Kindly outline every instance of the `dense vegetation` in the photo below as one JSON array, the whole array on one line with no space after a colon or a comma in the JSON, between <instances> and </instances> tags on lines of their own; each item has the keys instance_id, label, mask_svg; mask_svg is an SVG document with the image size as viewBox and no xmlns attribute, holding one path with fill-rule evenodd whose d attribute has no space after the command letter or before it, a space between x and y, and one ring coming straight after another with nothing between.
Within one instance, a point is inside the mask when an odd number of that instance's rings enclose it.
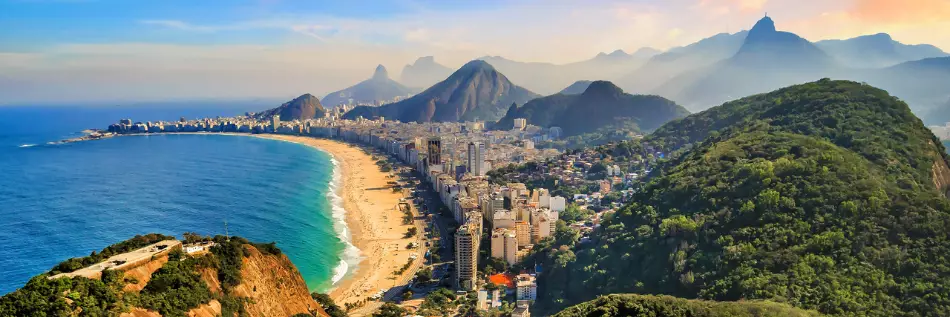
<instances>
[{"instance_id":1,"label":"dense vegetation","mask_svg":"<svg viewBox=\"0 0 950 317\"><path fill-rule=\"evenodd\" d=\"M106 316L122 309L120 286L118 279L112 279L94 280L81 277L73 278L62 278L50 280L46 274L42 274L33 278L23 287L0 298L0 316L67 316L74 312L79 316Z\"/></svg>"},{"instance_id":2,"label":"dense vegetation","mask_svg":"<svg viewBox=\"0 0 950 317\"><path fill-rule=\"evenodd\" d=\"M624 295L611 295L600 297L595 300L576 305L558 313L554 317L596 317L644 316L665 317L793 317L820 316L815 312L805 311L781 304L761 301L735 302L720 302L682 299L669 296L661 296L626 294Z\"/></svg>"},{"instance_id":3,"label":"dense vegetation","mask_svg":"<svg viewBox=\"0 0 950 317\"><path fill-rule=\"evenodd\" d=\"M160 241L175 239L175 237L154 233L143 235L137 235L131 239L127 240L108 246L98 253L94 251L88 256L77 258L71 258L58 264L51 269L50 274L52 275L71 272L90 265L98 263L112 256L141 248Z\"/></svg>"},{"instance_id":4,"label":"dense vegetation","mask_svg":"<svg viewBox=\"0 0 950 317\"><path fill-rule=\"evenodd\" d=\"M329 295L315 292L310 295L322 308L330 317L346 317L346 312L340 307L332 300Z\"/></svg>"},{"instance_id":5,"label":"dense vegetation","mask_svg":"<svg viewBox=\"0 0 950 317\"><path fill-rule=\"evenodd\" d=\"M217 244L211 248L211 254L194 258L188 257L179 249L169 252L169 261L152 274L148 282L139 293L123 291L127 283L136 283L123 278L123 273L113 270L103 271L101 281L82 277L68 277L49 279L50 273L36 276L20 289L0 298L0 316L104 316L117 315L133 307L139 307L158 312L165 316L185 316L189 310L216 299L221 303L223 316L248 316L245 305L250 299L233 295L232 289L241 283L241 267L247 254L246 244L252 245L263 254L279 255L281 251L272 243L262 244L250 242L242 238L217 236L213 238L187 233L184 240L191 242L204 241L213 241ZM131 239L108 247L100 253L108 256L132 250L166 239L175 238L156 234L149 234ZM214 269L222 287L222 293L213 293L199 273L204 269ZM81 258L74 263L83 263Z\"/></svg>"},{"instance_id":6,"label":"dense vegetation","mask_svg":"<svg viewBox=\"0 0 950 317\"><path fill-rule=\"evenodd\" d=\"M494 126L499 129L512 129L514 118L525 118L529 124L545 127L557 126L562 128L565 136L575 136L599 131L603 133L610 131L612 126L631 126L648 131L652 131L666 122L688 115L688 111L671 101L658 96L646 95L628 95L609 81L594 81L581 95L565 95L559 94L535 99L517 108L509 108L508 112Z\"/></svg>"},{"instance_id":7,"label":"dense vegetation","mask_svg":"<svg viewBox=\"0 0 950 317\"><path fill-rule=\"evenodd\" d=\"M545 268L539 281L539 310L549 311L609 293L667 294L679 297L726 301L747 300L769 300L832 315L905 316L950 316L950 209L932 175L932 168L946 168L943 147L902 102L875 88L852 82L823 80L734 101L662 127L647 141L673 149L691 144L659 169L628 206L605 218L589 244L578 245L576 236L556 235L550 252L538 255Z\"/></svg>"},{"instance_id":8,"label":"dense vegetation","mask_svg":"<svg viewBox=\"0 0 950 317\"><path fill-rule=\"evenodd\" d=\"M140 294L139 306L151 310L160 312L165 317L185 316L188 310L195 308L210 301L214 297L207 284L202 280L198 270L200 264L196 258L189 258L179 261L170 261L152 275L150 280Z\"/></svg>"}]
</instances>

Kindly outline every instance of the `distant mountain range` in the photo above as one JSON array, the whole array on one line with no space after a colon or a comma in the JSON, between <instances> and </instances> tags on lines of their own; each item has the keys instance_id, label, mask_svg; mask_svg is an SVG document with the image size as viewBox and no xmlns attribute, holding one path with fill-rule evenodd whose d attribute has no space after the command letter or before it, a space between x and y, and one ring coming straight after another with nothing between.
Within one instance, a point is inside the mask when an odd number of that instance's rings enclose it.
<instances>
[{"instance_id":1,"label":"distant mountain range","mask_svg":"<svg viewBox=\"0 0 950 317\"><path fill-rule=\"evenodd\" d=\"M841 65L857 68L878 68L892 66L905 62L934 57L948 56L945 52L934 46L925 44L915 45L907 45L894 40L886 33L869 35L843 40L825 40L814 43L821 49L836 59Z\"/></svg>"},{"instance_id":2,"label":"distant mountain range","mask_svg":"<svg viewBox=\"0 0 950 317\"><path fill-rule=\"evenodd\" d=\"M745 40L748 30L732 34L721 33L686 46L674 48L650 58L643 66L619 77L616 82L627 91L638 93L649 93L661 85L677 76L689 71L707 67L717 62L735 55Z\"/></svg>"},{"instance_id":3,"label":"distant mountain range","mask_svg":"<svg viewBox=\"0 0 950 317\"><path fill-rule=\"evenodd\" d=\"M269 118L279 114L281 121L303 120L323 117L326 111L318 98L308 93L300 96L275 108L264 111L257 114L258 118Z\"/></svg>"},{"instance_id":4,"label":"distant mountain range","mask_svg":"<svg viewBox=\"0 0 950 317\"><path fill-rule=\"evenodd\" d=\"M929 45L903 45L884 33L845 40L812 43L792 33L777 31L773 19L766 17L757 22L750 31L733 35L718 35L702 41L717 43L714 49L693 49L692 56L722 55L732 49L730 44L744 34L744 39L731 56L709 63L710 59L686 66L684 71L648 91L676 101L695 112L723 102L787 86L829 77L863 81L888 90L909 102L917 113L935 106L950 96L946 89L937 88L950 86L950 68L943 60L947 54ZM650 86L650 78L676 72L651 65L659 56L619 83L627 89ZM857 68L888 64L893 65L885 68ZM674 63L683 69L682 63Z\"/></svg>"},{"instance_id":5,"label":"distant mountain range","mask_svg":"<svg viewBox=\"0 0 950 317\"><path fill-rule=\"evenodd\" d=\"M432 56L419 57L414 63L404 66L400 78L400 82L410 87L428 87L435 84L449 76L453 71L451 68L438 64Z\"/></svg>"},{"instance_id":6,"label":"distant mountain range","mask_svg":"<svg viewBox=\"0 0 950 317\"><path fill-rule=\"evenodd\" d=\"M514 61L498 56L486 56L478 59L486 61L500 71L508 75L512 81L524 84L526 88L545 94L552 94L580 79L611 79L633 71L638 68L649 59L661 51L651 48L642 48L631 54L619 50L609 53L601 53L588 60L565 64L560 64Z\"/></svg>"},{"instance_id":7,"label":"distant mountain range","mask_svg":"<svg viewBox=\"0 0 950 317\"><path fill-rule=\"evenodd\" d=\"M370 104L391 102L395 97L406 97L415 91L389 78L386 68L382 65L378 65L372 77L355 85L342 90L331 93L322 99L322 103L331 108L335 107L341 104L362 103L366 103Z\"/></svg>"},{"instance_id":8,"label":"distant mountain range","mask_svg":"<svg viewBox=\"0 0 950 317\"><path fill-rule=\"evenodd\" d=\"M625 94L619 87L608 81L594 81L580 94L557 94L532 100L520 107L513 107L494 126L499 129L512 129L514 118L525 118L529 124L545 127L557 126L562 128L565 136L572 136L612 127L634 125L641 131L651 131L672 120L684 117L690 113L684 108L667 99L658 96Z\"/></svg>"},{"instance_id":9,"label":"distant mountain range","mask_svg":"<svg viewBox=\"0 0 950 317\"><path fill-rule=\"evenodd\" d=\"M473 120L494 121L503 116L510 105L523 103L540 96L530 91L513 84L508 78L485 61L475 60L466 64L447 78L413 97L394 103L376 107L361 106L356 108L343 115L346 119L383 117L387 119L408 122L427 122L466 121Z\"/></svg>"},{"instance_id":10,"label":"distant mountain range","mask_svg":"<svg viewBox=\"0 0 950 317\"><path fill-rule=\"evenodd\" d=\"M947 53L931 45L906 45L883 33L842 40L826 40L813 43L793 33L779 31L771 18L765 16L749 30L733 33L721 33L685 46L672 48L664 52L649 48L643 48L631 54L620 50L609 53L601 53L588 60L565 64L514 61L500 56L486 56L478 59L485 61L508 78L529 90L545 94L578 94L584 91L591 80L610 80L629 93L659 95L674 101L692 111L699 111L724 102L786 86L827 78L835 78L866 82L889 91L909 103L916 113L925 113L942 105L950 96L950 60ZM433 57L422 57L404 69L401 81L411 86L425 87L450 73L449 68L436 63Z\"/></svg>"},{"instance_id":11,"label":"distant mountain range","mask_svg":"<svg viewBox=\"0 0 950 317\"><path fill-rule=\"evenodd\" d=\"M754 94L772 90L786 85L814 80L832 74L837 66L832 58L812 43L792 33L777 31L774 22L771 18L765 17L757 22L747 34L743 43L733 56L706 67L694 69L675 77L656 89L655 93L681 102L690 109L701 110L716 104Z\"/></svg>"}]
</instances>

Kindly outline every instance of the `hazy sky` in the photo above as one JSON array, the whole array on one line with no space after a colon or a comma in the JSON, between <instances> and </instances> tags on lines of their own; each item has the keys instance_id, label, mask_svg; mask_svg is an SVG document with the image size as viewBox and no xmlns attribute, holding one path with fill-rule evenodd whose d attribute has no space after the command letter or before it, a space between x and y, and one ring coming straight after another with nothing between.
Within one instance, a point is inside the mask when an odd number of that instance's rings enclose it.
<instances>
[{"instance_id":1,"label":"hazy sky","mask_svg":"<svg viewBox=\"0 0 950 317\"><path fill-rule=\"evenodd\" d=\"M192 0L182 1L0 0L0 104L11 104L252 97L289 98L306 92L322 95L369 77L377 64L384 64L396 79L404 65L423 55L434 55L439 62L452 68L483 55L500 55L514 60L564 63L591 58L598 53L622 49L631 52L645 46L663 49L688 44L717 33L746 30L767 12L781 30L794 32L812 41L886 32L905 44L930 43L950 52L950 0L743 0L515 1L391 0L369 1Z\"/></svg>"}]
</instances>

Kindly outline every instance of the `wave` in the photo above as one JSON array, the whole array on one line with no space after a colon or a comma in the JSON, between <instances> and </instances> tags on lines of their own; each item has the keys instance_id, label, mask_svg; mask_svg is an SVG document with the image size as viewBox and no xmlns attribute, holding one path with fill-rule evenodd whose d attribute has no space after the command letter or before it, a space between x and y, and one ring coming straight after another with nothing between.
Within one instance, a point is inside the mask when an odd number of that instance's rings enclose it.
<instances>
[{"instance_id":1,"label":"wave","mask_svg":"<svg viewBox=\"0 0 950 317\"><path fill-rule=\"evenodd\" d=\"M346 221L346 211L343 206L344 202L343 198L338 195L343 178L339 161L330 154L333 167L333 173L327 196L331 204L334 227L344 244L345 245L341 255L341 261L334 269L331 281L331 285L335 285L349 273L351 269L355 270L361 259L360 251L356 246L352 244L352 239Z\"/></svg>"},{"instance_id":2,"label":"wave","mask_svg":"<svg viewBox=\"0 0 950 317\"><path fill-rule=\"evenodd\" d=\"M22 144L18 146L21 148L26 148L36 146L36 144Z\"/></svg>"}]
</instances>

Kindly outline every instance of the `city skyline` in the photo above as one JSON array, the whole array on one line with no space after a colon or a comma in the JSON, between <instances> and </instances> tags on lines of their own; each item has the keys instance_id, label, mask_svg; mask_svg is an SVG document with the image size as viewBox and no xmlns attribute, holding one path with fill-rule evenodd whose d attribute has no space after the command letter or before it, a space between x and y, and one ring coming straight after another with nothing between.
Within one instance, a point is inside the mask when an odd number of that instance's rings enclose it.
<instances>
[{"instance_id":1,"label":"city skyline","mask_svg":"<svg viewBox=\"0 0 950 317\"><path fill-rule=\"evenodd\" d=\"M767 12L781 28L813 41L844 38L886 32L905 44L931 44L946 50L950 47L950 34L933 31L950 28L950 22L940 18L950 13L950 0L893 1L889 0L806 1L748 0L602 1L582 3L563 1L491 1L474 4L443 3L435 1L376 1L358 6L327 1L309 2L286 1L206 2L199 7L173 2L127 4L107 1L46 1L0 1L2 31L0 40L0 92L7 96L2 104L190 99L281 98L307 92L322 95L369 77L376 64L384 64L396 78L403 66L422 56L436 56L436 61L454 69L469 60L488 55L528 62L567 63L591 58L598 53L621 49L631 53L644 46L663 50L692 43L715 34L747 29Z\"/></svg>"}]
</instances>

